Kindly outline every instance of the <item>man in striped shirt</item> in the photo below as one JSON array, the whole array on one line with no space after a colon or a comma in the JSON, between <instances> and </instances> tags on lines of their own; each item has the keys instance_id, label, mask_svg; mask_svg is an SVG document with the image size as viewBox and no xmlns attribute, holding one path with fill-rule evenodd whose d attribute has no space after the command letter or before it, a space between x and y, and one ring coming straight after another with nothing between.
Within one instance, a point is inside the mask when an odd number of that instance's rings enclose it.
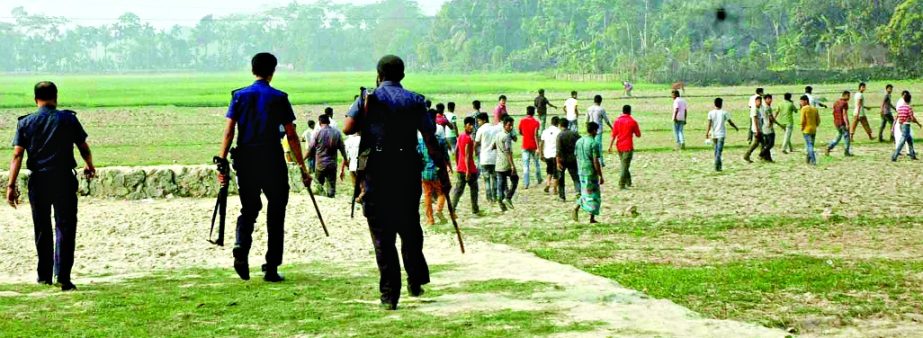
<instances>
[{"instance_id":1,"label":"man in striped shirt","mask_svg":"<svg viewBox=\"0 0 923 338\"><path fill-rule=\"evenodd\" d=\"M911 105L911 96L909 93L904 96L904 102L907 104L898 107L896 121L900 128L901 132L901 140L891 159L896 162L898 156L902 150L903 146L907 143L909 156L913 160L917 159L913 145L913 140L910 134L911 127L911 123L915 123L923 129L923 125L920 124L915 117Z\"/></svg>"}]
</instances>

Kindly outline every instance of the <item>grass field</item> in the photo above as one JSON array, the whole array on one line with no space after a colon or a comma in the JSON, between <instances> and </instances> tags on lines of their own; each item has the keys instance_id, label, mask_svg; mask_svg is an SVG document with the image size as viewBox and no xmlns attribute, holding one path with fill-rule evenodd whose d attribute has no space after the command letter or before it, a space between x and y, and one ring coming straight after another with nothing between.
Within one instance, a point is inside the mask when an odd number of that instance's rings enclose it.
<instances>
[{"instance_id":1,"label":"grass field","mask_svg":"<svg viewBox=\"0 0 923 338\"><path fill-rule=\"evenodd\" d=\"M887 160L893 146L868 140L860 130L854 147L858 157L845 159L840 149L831 158L819 153L819 166L804 166L801 133L795 132L795 154L780 154L781 139L777 139L777 164L748 164L742 161L747 131L730 132L725 153L725 173L713 173L711 148L704 144L705 116L714 97L722 96L737 123L745 126L747 98L755 86L689 88L690 121L686 129L689 150L672 152L669 87L666 85L637 85L633 98L623 98L619 83L565 83L537 74L411 75L406 86L440 102L458 101L460 112L470 112L468 101L479 99L489 111L498 94L511 97L510 111L522 116L538 87L547 88L553 101L558 106L571 89L577 89L584 108L597 92L605 97L604 105L614 118L622 105L632 104L644 136L636 142L639 151L633 165L635 187L627 192L614 189L618 176L617 157L608 155L602 224L589 225L568 219L571 203L561 203L537 189L519 190L517 209L502 215L495 206L482 206L488 214L461 220L468 233L480 239L517 247L551 261L564 263L659 298L666 298L712 318L739 320L811 335L918 336L923 333L923 217L921 217L919 191L923 188L919 162ZM332 271L333 268L320 265L299 267L294 276L322 286L320 291L301 290L290 284L283 291L301 295L294 304L260 303L255 299L240 300L226 295L250 287L214 281L228 272L191 271L191 282L156 273L151 278L100 286L97 292L64 296L64 306L44 297L40 289L23 285L0 285L0 290L28 294L22 297L0 297L0 332L13 332L15 337L49 333L34 325L43 319L36 311L53 313L50 329L64 328L65 332L87 332L88 335L131 334L131 324L118 324L119 319L152 321L160 327L153 334L172 335L174 329L196 330L193 335L231 335L233 329L247 334L274 334L254 327L263 318L290 319L284 310L292 305L302 313L298 327L287 327L280 332L343 335L389 334L398 329L410 335L496 335L500 332L518 332L520 336L559 334L552 313L484 312L446 321L419 313L401 314L400 320L342 302L359 296L341 285L354 279L367 295L374 283L371 280L335 274L321 279L316 271ZM77 107L100 166L206 164L217 148L230 90L250 83L246 75L88 77L87 75L54 79L62 87L62 107ZM290 93L302 124L329 103L340 117L359 85L370 85L371 74L280 75L275 85ZM0 84L0 138L10 138L17 116L30 112L29 90L42 77L11 77ZM870 83L866 95L869 117L877 138L878 110L885 82ZM834 136L830 109L821 110L818 150ZM829 100L856 84L815 85L816 91ZM464 286L529 293L531 289L502 282ZM771 86L766 88L779 102L783 92L802 93L803 85ZM905 88L917 94L923 86L911 81L894 81L897 93ZM68 315L78 315L86 331L68 331ZM265 313L237 305L249 301L269 310ZM9 158L9 142L0 143L0 159ZM330 319L321 314L330 309L349 314ZM579 332L593 326L590 324L562 329ZM467 215L468 205L464 197L458 214ZM640 214L637 217L623 211L634 206ZM133 290L150 288L150 294L131 294ZM159 303L160 299L178 299L176 302Z\"/></svg>"}]
</instances>

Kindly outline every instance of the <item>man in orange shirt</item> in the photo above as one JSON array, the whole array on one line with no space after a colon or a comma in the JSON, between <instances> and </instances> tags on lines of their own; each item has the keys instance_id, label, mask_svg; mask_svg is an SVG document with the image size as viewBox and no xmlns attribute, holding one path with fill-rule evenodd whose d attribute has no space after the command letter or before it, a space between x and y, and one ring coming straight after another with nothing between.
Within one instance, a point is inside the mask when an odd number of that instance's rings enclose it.
<instances>
[{"instance_id":1,"label":"man in orange shirt","mask_svg":"<svg viewBox=\"0 0 923 338\"><path fill-rule=\"evenodd\" d=\"M632 186L630 167L634 152L633 137L641 137L641 133L638 124L631 115L632 106L628 105L624 105L622 110L623 114L617 119L613 127L612 140L608 151L611 153L613 144L615 144L618 151L621 163L621 177L619 183L620 189L625 189Z\"/></svg>"}]
</instances>

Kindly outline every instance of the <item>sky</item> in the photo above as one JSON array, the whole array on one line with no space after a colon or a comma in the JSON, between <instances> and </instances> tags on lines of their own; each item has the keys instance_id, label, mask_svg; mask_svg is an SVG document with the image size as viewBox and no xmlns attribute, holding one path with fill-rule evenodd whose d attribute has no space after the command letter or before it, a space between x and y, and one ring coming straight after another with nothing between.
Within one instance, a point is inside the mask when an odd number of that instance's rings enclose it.
<instances>
[{"instance_id":1,"label":"sky","mask_svg":"<svg viewBox=\"0 0 923 338\"><path fill-rule=\"evenodd\" d=\"M294 1L292 0L172 0L0 0L0 21L10 21L11 10L20 6L24 7L28 13L67 17L74 23L80 25L97 25L112 22L121 15L127 12L136 13L142 20L160 28L166 28L176 24L193 26L203 17L210 14L221 16L237 13L246 13L274 7L283 6ZM417 0L426 15L434 15L447 0ZM329 0L338 3L354 3L359 4L376 2L376 0ZM300 3L310 3L314 0L299 0Z\"/></svg>"}]
</instances>

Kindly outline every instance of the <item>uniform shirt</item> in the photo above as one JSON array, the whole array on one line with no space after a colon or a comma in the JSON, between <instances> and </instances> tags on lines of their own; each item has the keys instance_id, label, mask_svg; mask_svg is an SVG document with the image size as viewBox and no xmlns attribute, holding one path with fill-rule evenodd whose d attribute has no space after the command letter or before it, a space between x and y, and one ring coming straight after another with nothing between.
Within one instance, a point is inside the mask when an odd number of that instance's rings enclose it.
<instances>
[{"instance_id":1,"label":"uniform shirt","mask_svg":"<svg viewBox=\"0 0 923 338\"><path fill-rule=\"evenodd\" d=\"M594 178L597 176L595 168L595 160L601 157L600 147L595 138L590 135L585 135L579 139L575 145L575 153L579 175Z\"/></svg>"},{"instance_id":2,"label":"uniform shirt","mask_svg":"<svg viewBox=\"0 0 923 338\"><path fill-rule=\"evenodd\" d=\"M547 159L554 159L557 155L557 142L558 136L561 131L557 126L550 126L543 131L541 137L543 144L543 157Z\"/></svg>"},{"instance_id":3,"label":"uniform shirt","mask_svg":"<svg viewBox=\"0 0 923 338\"><path fill-rule=\"evenodd\" d=\"M594 105L589 107L587 111L587 122L593 122L597 123L600 127L600 131L602 131L602 128L605 124L610 122L607 113L603 107L599 105Z\"/></svg>"},{"instance_id":4,"label":"uniform shirt","mask_svg":"<svg viewBox=\"0 0 923 338\"><path fill-rule=\"evenodd\" d=\"M774 123L772 123L772 120L774 112L773 108L771 106L764 104L761 109L762 109L761 116L760 115L761 121L761 133L767 135L774 134Z\"/></svg>"},{"instance_id":5,"label":"uniform shirt","mask_svg":"<svg viewBox=\"0 0 923 338\"><path fill-rule=\"evenodd\" d=\"M315 157L317 170L335 170L338 162L337 151L345 153L345 146L343 142L339 131L327 125L317 129L319 130L309 147L309 157Z\"/></svg>"},{"instance_id":6,"label":"uniform shirt","mask_svg":"<svg viewBox=\"0 0 923 338\"><path fill-rule=\"evenodd\" d=\"M476 162L475 164L474 156L471 157L471 160L466 163L465 162L468 158L467 147L470 146L472 152L475 152L475 146L474 141L470 135L466 133L462 133L458 138L456 146L456 150L457 154L456 159L456 171L459 173L466 173L477 174L478 172Z\"/></svg>"},{"instance_id":7,"label":"uniform shirt","mask_svg":"<svg viewBox=\"0 0 923 338\"><path fill-rule=\"evenodd\" d=\"M497 134L502 127L498 124L486 124L480 127L475 138L475 141L480 144L480 159L479 163L482 165L496 165L497 150L493 148L493 143Z\"/></svg>"},{"instance_id":8,"label":"uniform shirt","mask_svg":"<svg viewBox=\"0 0 923 338\"><path fill-rule=\"evenodd\" d=\"M534 100L534 105L539 116L548 114L547 113L547 108L549 103L550 103L547 98L543 95L538 95Z\"/></svg>"},{"instance_id":9,"label":"uniform shirt","mask_svg":"<svg viewBox=\"0 0 923 338\"><path fill-rule=\"evenodd\" d=\"M633 141L633 137L640 137L641 134L638 123L634 120L632 116L628 114L622 114L616 121L613 127L613 136L616 140L616 144L618 152L626 152L634 150Z\"/></svg>"},{"instance_id":10,"label":"uniform shirt","mask_svg":"<svg viewBox=\"0 0 923 338\"><path fill-rule=\"evenodd\" d=\"M839 128L845 125L845 120L844 115L848 110L848 100L840 99L834 104L833 108L834 122L836 127Z\"/></svg>"},{"instance_id":11,"label":"uniform shirt","mask_svg":"<svg viewBox=\"0 0 923 338\"><path fill-rule=\"evenodd\" d=\"M560 158L563 163L572 163L576 162L575 153L575 146L580 137L578 133L569 129L567 129L560 132L558 136L556 145L557 151L557 157Z\"/></svg>"},{"instance_id":12,"label":"uniform shirt","mask_svg":"<svg viewBox=\"0 0 923 338\"><path fill-rule=\"evenodd\" d=\"M779 119L787 126L794 126L794 116L797 112L798 114L798 110L795 106L794 102L788 101L784 101L782 105L780 110Z\"/></svg>"},{"instance_id":13,"label":"uniform shirt","mask_svg":"<svg viewBox=\"0 0 923 338\"><path fill-rule=\"evenodd\" d=\"M523 136L522 149L529 151L534 151L538 149L536 135L540 127L540 122L532 116L527 116L521 120L519 124L519 133Z\"/></svg>"},{"instance_id":14,"label":"uniform shirt","mask_svg":"<svg viewBox=\"0 0 923 338\"><path fill-rule=\"evenodd\" d=\"M686 120L687 108L688 105L686 100L681 97L677 97L673 103L673 108L676 120L681 122Z\"/></svg>"},{"instance_id":15,"label":"uniform shirt","mask_svg":"<svg viewBox=\"0 0 923 338\"><path fill-rule=\"evenodd\" d=\"M731 120L729 112L719 109L709 111L708 116L708 120L712 123L711 137L716 139L725 138L727 133L726 123Z\"/></svg>"},{"instance_id":16,"label":"uniform shirt","mask_svg":"<svg viewBox=\"0 0 923 338\"><path fill-rule=\"evenodd\" d=\"M424 134L435 134L435 121L427 112L424 97L403 88L400 83L389 81L384 81L373 92L379 103L377 104L389 107L380 111L372 106L367 122L359 108L358 99L356 104L352 105L347 115L355 120L361 128L363 138L367 138L366 143L375 151L402 151L415 150L418 142L416 136L418 131ZM400 121L400 123L386 123L382 120L391 121ZM401 163L408 165L412 163Z\"/></svg>"},{"instance_id":17,"label":"uniform shirt","mask_svg":"<svg viewBox=\"0 0 923 338\"><path fill-rule=\"evenodd\" d=\"M361 136L357 135L352 135L347 137L346 141L344 143L346 153L349 160L348 170L351 172L356 172L358 169L358 158L360 149Z\"/></svg>"},{"instance_id":18,"label":"uniform shirt","mask_svg":"<svg viewBox=\"0 0 923 338\"><path fill-rule=\"evenodd\" d=\"M504 130L501 130L494 139L494 145L496 149L496 164L495 171L500 172L512 171L512 164L509 157L512 155L512 149L513 139L512 135Z\"/></svg>"},{"instance_id":19,"label":"uniform shirt","mask_svg":"<svg viewBox=\"0 0 923 338\"><path fill-rule=\"evenodd\" d=\"M801 121L802 127L801 129L803 134L816 134L818 127L820 123L820 117L817 108L808 105L801 108Z\"/></svg>"},{"instance_id":20,"label":"uniform shirt","mask_svg":"<svg viewBox=\"0 0 923 338\"><path fill-rule=\"evenodd\" d=\"M578 100L572 97L566 100L564 106L565 106L566 118L569 121L577 121L577 114Z\"/></svg>"},{"instance_id":21,"label":"uniform shirt","mask_svg":"<svg viewBox=\"0 0 923 338\"><path fill-rule=\"evenodd\" d=\"M281 147L279 141L279 133L280 127L295 121L295 116L288 98L287 94L272 87L264 80L258 80L250 86L235 91L227 113L226 117L237 121L238 133L237 146L244 148L273 146L274 147Z\"/></svg>"},{"instance_id":22,"label":"uniform shirt","mask_svg":"<svg viewBox=\"0 0 923 338\"><path fill-rule=\"evenodd\" d=\"M34 113L20 118L17 124L17 128L12 141L12 145L24 148L27 154L27 168L33 172L48 172L64 170L73 170L77 166L73 151L75 145L86 143L87 135L73 111L60 111L52 107L46 106L40 108Z\"/></svg>"}]
</instances>

